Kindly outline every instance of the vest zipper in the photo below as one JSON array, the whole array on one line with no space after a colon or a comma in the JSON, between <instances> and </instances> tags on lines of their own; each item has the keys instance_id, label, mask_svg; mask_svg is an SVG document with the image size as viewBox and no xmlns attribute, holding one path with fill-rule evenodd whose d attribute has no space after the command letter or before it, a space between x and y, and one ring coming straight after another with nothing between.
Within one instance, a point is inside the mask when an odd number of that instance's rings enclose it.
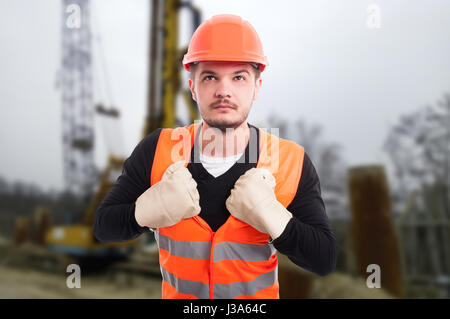
<instances>
[{"instance_id":1,"label":"vest zipper","mask_svg":"<svg viewBox=\"0 0 450 319\"><path fill-rule=\"evenodd\" d=\"M211 237L211 245L210 264L210 299L213 299L213 274L214 256L214 238L215 232L212 232Z\"/></svg>"}]
</instances>

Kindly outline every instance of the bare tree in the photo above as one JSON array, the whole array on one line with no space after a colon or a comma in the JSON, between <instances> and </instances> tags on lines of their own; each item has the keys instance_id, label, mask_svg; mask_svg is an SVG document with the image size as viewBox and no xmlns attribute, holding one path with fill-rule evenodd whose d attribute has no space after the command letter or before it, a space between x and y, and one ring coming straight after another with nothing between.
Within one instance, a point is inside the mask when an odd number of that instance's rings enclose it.
<instances>
[{"instance_id":1,"label":"bare tree","mask_svg":"<svg viewBox=\"0 0 450 319\"><path fill-rule=\"evenodd\" d=\"M449 216L450 198L449 188L450 180L450 94L444 94L443 98L434 106L429 105L411 113L400 117L399 123L392 127L382 148L387 151L394 166L395 174L398 180L398 184L394 186L396 195L406 203L408 194L412 191L422 189L425 185L438 184L443 185L442 189L446 215Z\"/></svg>"}]
</instances>

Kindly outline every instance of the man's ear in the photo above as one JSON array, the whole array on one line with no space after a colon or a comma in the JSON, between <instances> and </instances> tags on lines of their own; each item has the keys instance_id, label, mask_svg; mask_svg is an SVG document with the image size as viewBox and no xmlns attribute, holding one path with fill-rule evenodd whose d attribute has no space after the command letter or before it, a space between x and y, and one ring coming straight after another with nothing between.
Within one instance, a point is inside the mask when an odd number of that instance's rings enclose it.
<instances>
[{"instance_id":1,"label":"man's ear","mask_svg":"<svg viewBox=\"0 0 450 319\"><path fill-rule=\"evenodd\" d=\"M255 90L253 100L256 101L259 95L259 91L262 84L262 79L261 77L257 80L256 81L255 86Z\"/></svg>"},{"instance_id":2,"label":"man's ear","mask_svg":"<svg viewBox=\"0 0 450 319\"><path fill-rule=\"evenodd\" d=\"M197 102L197 98L195 93L193 80L190 77L188 81L189 86L192 96L193 100Z\"/></svg>"}]
</instances>

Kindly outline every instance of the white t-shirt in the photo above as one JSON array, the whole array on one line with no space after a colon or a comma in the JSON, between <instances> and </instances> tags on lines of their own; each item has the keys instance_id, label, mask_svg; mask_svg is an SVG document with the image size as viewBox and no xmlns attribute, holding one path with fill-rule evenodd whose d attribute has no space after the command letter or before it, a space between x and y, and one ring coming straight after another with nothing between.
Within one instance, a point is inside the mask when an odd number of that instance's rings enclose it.
<instances>
[{"instance_id":1,"label":"white t-shirt","mask_svg":"<svg viewBox=\"0 0 450 319\"><path fill-rule=\"evenodd\" d=\"M216 177L221 175L231 168L234 164L243 154L243 151L242 153L235 155L227 157L214 157L206 156L200 153L200 160L205 169L212 175Z\"/></svg>"}]
</instances>

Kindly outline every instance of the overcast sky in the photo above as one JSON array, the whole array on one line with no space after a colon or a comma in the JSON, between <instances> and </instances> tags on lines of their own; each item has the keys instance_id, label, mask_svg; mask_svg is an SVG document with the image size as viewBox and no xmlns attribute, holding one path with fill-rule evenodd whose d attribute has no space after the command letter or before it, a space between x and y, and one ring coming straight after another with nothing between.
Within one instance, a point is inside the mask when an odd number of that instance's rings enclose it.
<instances>
[{"instance_id":1,"label":"overcast sky","mask_svg":"<svg viewBox=\"0 0 450 319\"><path fill-rule=\"evenodd\" d=\"M270 65L262 74L263 84L259 98L254 104L249 119L249 123L263 121L273 112L292 122L300 118L311 124L323 125L323 140L344 146L343 158L351 165L386 163L388 156L380 149L390 126L395 123L400 115L437 102L445 92L450 92L450 2L445 0L327 1L311 1L285 0L273 1L251 0L222 1L198 0L192 2L202 9L203 20L221 12L240 15L254 26L260 36ZM19 180L38 183L45 189L63 187L60 92L54 87L60 59L60 31L62 27L62 1L0 0L0 134L1 156L0 175L10 181ZM102 39L114 102L122 113L124 153L128 157L141 138L146 105L147 58L149 12L147 0L92 0L93 32ZM96 118L96 164L104 168L107 153L101 126ZM367 21L375 13L369 8L372 3L380 10L380 28L369 28ZM105 98L101 82L94 84L96 102ZM187 44L190 28L182 27L180 43ZM181 20L183 26L188 23L185 13ZM101 77L98 73L93 75L96 80Z\"/></svg>"}]
</instances>

